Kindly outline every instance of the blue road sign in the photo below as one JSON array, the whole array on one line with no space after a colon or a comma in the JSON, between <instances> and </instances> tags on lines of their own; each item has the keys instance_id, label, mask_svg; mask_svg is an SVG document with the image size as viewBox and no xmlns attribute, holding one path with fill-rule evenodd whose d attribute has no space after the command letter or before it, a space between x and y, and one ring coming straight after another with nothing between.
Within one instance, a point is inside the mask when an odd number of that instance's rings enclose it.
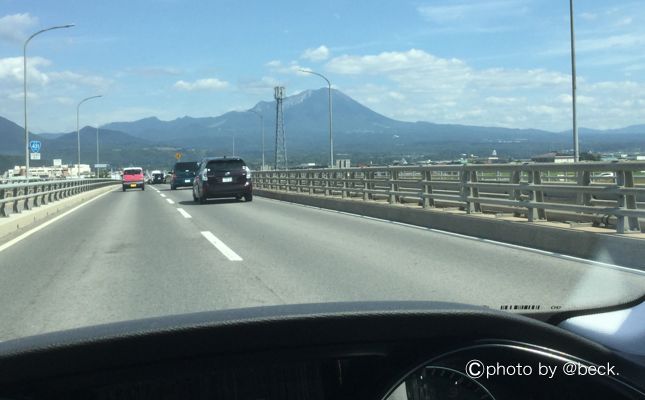
<instances>
[{"instance_id":1,"label":"blue road sign","mask_svg":"<svg viewBox=\"0 0 645 400\"><path fill-rule=\"evenodd\" d=\"M41 148L41 143L40 141L32 140L29 144L31 152L35 153L39 153Z\"/></svg>"}]
</instances>

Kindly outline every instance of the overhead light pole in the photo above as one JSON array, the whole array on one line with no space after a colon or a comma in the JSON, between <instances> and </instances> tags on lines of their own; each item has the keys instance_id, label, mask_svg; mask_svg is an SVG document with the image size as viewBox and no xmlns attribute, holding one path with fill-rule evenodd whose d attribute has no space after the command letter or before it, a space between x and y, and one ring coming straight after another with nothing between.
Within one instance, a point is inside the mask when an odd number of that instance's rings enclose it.
<instances>
[{"instance_id":1,"label":"overhead light pole","mask_svg":"<svg viewBox=\"0 0 645 400\"><path fill-rule=\"evenodd\" d=\"M95 169L96 169L96 177L99 178L99 166L98 168L99 160L99 125L97 122L96 135L96 163L97 165Z\"/></svg>"},{"instance_id":2,"label":"overhead light pole","mask_svg":"<svg viewBox=\"0 0 645 400\"><path fill-rule=\"evenodd\" d=\"M89 100L102 97L102 95L95 95L97 96L92 96L85 98L78 103L77 108L77 162L78 160L77 169L77 177L80 177L80 164L81 166L80 159L80 129L79 125L80 115L80 106L85 102Z\"/></svg>"},{"instance_id":3,"label":"overhead light pole","mask_svg":"<svg viewBox=\"0 0 645 400\"><path fill-rule=\"evenodd\" d=\"M262 144L262 170L265 170L265 141L264 130L263 115L260 113L252 109L247 111L256 114L260 119L261 130Z\"/></svg>"},{"instance_id":4,"label":"overhead light pole","mask_svg":"<svg viewBox=\"0 0 645 400\"><path fill-rule=\"evenodd\" d=\"M334 166L333 143L332 120L332 95L331 84L328 78L321 74L310 70L300 69L301 72L307 73L311 74L316 75L322 78L327 82L328 88L328 108L329 130L329 145L330 157L329 156L330 163L329 165L332 169Z\"/></svg>"},{"instance_id":5,"label":"overhead light pole","mask_svg":"<svg viewBox=\"0 0 645 400\"><path fill-rule=\"evenodd\" d=\"M575 46L574 16L574 7L573 0L570 0L570 24L571 46L571 56L572 78L572 108L573 132L574 162L579 162L579 142L578 137L577 116L577 112L576 108L577 104L576 94L577 88L576 67Z\"/></svg>"},{"instance_id":6,"label":"overhead light pole","mask_svg":"<svg viewBox=\"0 0 645 400\"><path fill-rule=\"evenodd\" d=\"M27 101L27 62L26 51L28 43L36 36L42 33L52 30L58 29L69 28L75 26L74 24L66 24L68 25L54 26L49 28L43 29L33 34L24 42L23 49L23 81L24 103L24 119L25 141L25 161L26 171L25 171L27 182L29 179L29 137L28 124Z\"/></svg>"}]
</instances>

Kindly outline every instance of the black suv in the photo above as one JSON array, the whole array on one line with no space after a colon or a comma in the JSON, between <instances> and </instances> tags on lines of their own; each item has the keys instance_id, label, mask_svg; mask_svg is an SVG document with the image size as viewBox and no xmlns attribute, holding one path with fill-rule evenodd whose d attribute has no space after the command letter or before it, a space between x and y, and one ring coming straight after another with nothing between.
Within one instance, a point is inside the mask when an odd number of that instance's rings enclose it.
<instances>
[{"instance_id":1,"label":"black suv","mask_svg":"<svg viewBox=\"0 0 645 400\"><path fill-rule=\"evenodd\" d=\"M173 168L171 180L170 185L172 191L179 187L192 187L196 171L198 166L198 162L177 162Z\"/></svg>"},{"instance_id":2,"label":"black suv","mask_svg":"<svg viewBox=\"0 0 645 400\"><path fill-rule=\"evenodd\" d=\"M204 158L199 165L193 184L193 198L196 202L205 203L208 198L223 197L234 197L239 200L243 197L248 202L252 201L252 191L251 172L242 159L237 157Z\"/></svg>"}]
</instances>

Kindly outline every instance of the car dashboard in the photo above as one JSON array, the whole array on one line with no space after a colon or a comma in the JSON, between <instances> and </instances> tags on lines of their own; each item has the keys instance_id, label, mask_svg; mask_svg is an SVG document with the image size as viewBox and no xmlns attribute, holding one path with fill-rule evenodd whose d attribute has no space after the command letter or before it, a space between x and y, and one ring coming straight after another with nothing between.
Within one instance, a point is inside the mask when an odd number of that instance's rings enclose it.
<instances>
[{"instance_id":1,"label":"car dashboard","mask_svg":"<svg viewBox=\"0 0 645 400\"><path fill-rule=\"evenodd\" d=\"M564 399L581 398L644 399L645 365L638 356L624 354L550 324L523 316L456 304L416 302L387 303L332 303L309 305L265 307L191 314L112 324L38 336L0 343L0 399L378 399Z\"/></svg>"}]
</instances>

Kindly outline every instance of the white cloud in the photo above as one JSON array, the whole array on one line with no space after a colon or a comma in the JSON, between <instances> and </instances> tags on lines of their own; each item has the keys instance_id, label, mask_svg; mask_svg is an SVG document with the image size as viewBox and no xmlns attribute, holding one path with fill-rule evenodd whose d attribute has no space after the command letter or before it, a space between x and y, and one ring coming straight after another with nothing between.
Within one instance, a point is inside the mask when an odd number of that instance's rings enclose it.
<instances>
[{"instance_id":1,"label":"white cloud","mask_svg":"<svg viewBox=\"0 0 645 400\"><path fill-rule=\"evenodd\" d=\"M518 98L512 97L504 97L490 96L485 98L485 102L490 104L499 105L508 105L515 104L522 101L525 101L525 99Z\"/></svg>"},{"instance_id":2,"label":"white cloud","mask_svg":"<svg viewBox=\"0 0 645 400\"><path fill-rule=\"evenodd\" d=\"M6 15L0 18L0 40L4 40L14 42L20 42L26 40L27 38L26 30L35 26L38 22L38 18L32 16L28 13L18 14Z\"/></svg>"},{"instance_id":3,"label":"white cloud","mask_svg":"<svg viewBox=\"0 0 645 400\"><path fill-rule=\"evenodd\" d=\"M383 52L377 55L353 56L349 55L345 55L334 58L328 62L327 67L330 71L341 74L346 74L361 75L366 74L379 75L385 73L419 70L424 70L429 71L438 68L448 68L452 70L461 70L466 66L463 61L456 59L442 59L434 56L422 50L412 49L405 52Z\"/></svg>"},{"instance_id":4,"label":"white cloud","mask_svg":"<svg viewBox=\"0 0 645 400\"><path fill-rule=\"evenodd\" d=\"M271 68L278 68L282 66L282 62L278 60L272 60L266 63L267 68L268 67Z\"/></svg>"},{"instance_id":5,"label":"white cloud","mask_svg":"<svg viewBox=\"0 0 645 400\"><path fill-rule=\"evenodd\" d=\"M366 84L356 83L344 90L352 97L371 106L377 111L394 118L409 120L423 120L441 123L460 123L478 125L555 130L567 129L570 125L571 111L571 78L568 74L546 69L475 68L462 60L453 58L440 58L422 50L411 49L406 51L396 51L364 55L344 55L333 58L326 63L326 70L337 75L336 80L342 81L343 74L358 82L371 82ZM578 76L579 125L600 128L624 126L645 121L645 110L638 104L645 99L645 83L630 81L613 81L591 82L584 76ZM400 93L402 97L391 93Z\"/></svg>"},{"instance_id":6,"label":"white cloud","mask_svg":"<svg viewBox=\"0 0 645 400\"><path fill-rule=\"evenodd\" d=\"M472 68L463 61L455 58L447 59L437 57L422 50L412 49L404 52L384 52L377 55L355 56L344 55L331 59L327 64L327 68L334 73L349 75L372 75L385 76L398 83L409 91L441 90L446 89L457 94L462 91L468 86L475 86L479 89L488 88L499 90L511 90L535 88L549 86L559 86L570 81L569 75L540 69L525 70L497 68L478 70Z\"/></svg>"},{"instance_id":7,"label":"white cloud","mask_svg":"<svg viewBox=\"0 0 645 400\"><path fill-rule=\"evenodd\" d=\"M617 22L617 25L621 26L625 26L629 25L633 22L633 18L631 17L624 17Z\"/></svg>"},{"instance_id":8,"label":"white cloud","mask_svg":"<svg viewBox=\"0 0 645 400\"><path fill-rule=\"evenodd\" d=\"M22 57L11 57L7 58L0 58L0 85L22 84L24 70ZM41 57L28 57L27 62L27 72L29 84L46 84L49 80L48 75L42 72L39 68L51 65L50 61Z\"/></svg>"},{"instance_id":9,"label":"white cloud","mask_svg":"<svg viewBox=\"0 0 645 400\"><path fill-rule=\"evenodd\" d=\"M618 49L625 49L642 48L645 44L645 34L625 33L627 34L614 35L600 38L596 37L578 40L576 44L576 51L581 53L584 52L592 52L604 50L610 50L614 51Z\"/></svg>"},{"instance_id":10,"label":"white cloud","mask_svg":"<svg viewBox=\"0 0 645 400\"><path fill-rule=\"evenodd\" d=\"M590 96L578 95L576 97L576 101L577 105L590 105L595 103L596 99ZM558 100L561 104L570 105L572 104L572 95L567 93L566 94L562 94L557 97Z\"/></svg>"},{"instance_id":11,"label":"white cloud","mask_svg":"<svg viewBox=\"0 0 645 400\"><path fill-rule=\"evenodd\" d=\"M94 88L106 88L113 83L111 80L98 76L80 74L75 72L65 70L61 71L43 72L41 68L51 66L51 61L41 57L28 57L27 61L28 83L30 87L35 86L43 86L52 84L72 84L75 86L86 86ZM23 80L23 57L11 57L9 58L0 58L0 87L15 87L22 86Z\"/></svg>"},{"instance_id":12,"label":"white cloud","mask_svg":"<svg viewBox=\"0 0 645 400\"><path fill-rule=\"evenodd\" d=\"M580 17L584 20L589 21L593 21L597 19L598 17L598 15L596 13L584 12L580 14Z\"/></svg>"},{"instance_id":13,"label":"white cloud","mask_svg":"<svg viewBox=\"0 0 645 400\"><path fill-rule=\"evenodd\" d=\"M422 5L417 7L417 11L423 18L432 23L433 28L439 27L444 31L458 31L462 33L466 31L484 32L495 32L518 29L517 18L527 15L529 11L530 0L499 0L477 1L452 1L435 2L431 5Z\"/></svg>"},{"instance_id":14,"label":"white cloud","mask_svg":"<svg viewBox=\"0 0 645 400\"><path fill-rule=\"evenodd\" d=\"M317 61L321 61L325 60L329 58L330 52L326 46L322 45L317 48L313 49L310 48L305 50L301 57L301 58L316 62Z\"/></svg>"},{"instance_id":15,"label":"white cloud","mask_svg":"<svg viewBox=\"0 0 645 400\"><path fill-rule=\"evenodd\" d=\"M552 106L546 105L535 105L531 106L528 106L524 109L530 113L540 116L553 116L557 114L562 112L561 109Z\"/></svg>"},{"instance_id":16,"label":"white cloud","mask_svg":"<svg viewBox=\"0 0 645 400\"><path fill-rule=\"evenodd\" d=\"M248 93L258 94L261 93L266 93L274 88L272 87L278 86L280 82L276 79L272 77L268 76L264 76L259 80L246 80L239 83L238 86L240 89Z\"/></svg>"},{"instance_id":17,"label":"white cloud","mask_svg":"<svg viewBox=\"0 0 645 400\"><path fill-rule=\"evenodd\" d=\"M616 68L612 70L606 67L625 67L642 62L645 49L645 28L639 23L643 15L641 1L627 1L625 2L605 2L595 7L589 12L580 13L576 21L576 50L579 56L579 64L582 68L589 67L597 70L604 69L603 73L615 74L619 72L629 72ZM552 39L549 48L536 52L537 56L557 57L570 56L570 44L568 40L562 40L562 35ZM561 24L559 30L564 29L565 25Z\"/></svg>"},{"instance_id":18,"label":"white cloud","mask_svg":"<svg viewBox=\"0 0 645 400\"><path fill-rule=\"evenodd\" d=\"M287 64L282 63L282 62L277 60L273 60L266 64L266 65L271 71L275 73L297 75L303 76L308 75L301 70L310 70L310 68L302 67L296 60L292 61Z\"/></svg>"},{"instance_id":19,"label":"white cloud","mask_svg":"<svg viewBox=\"0 0 645 400\"><path fill-rule=\"evenodd\" d=\"M66 96L59 96L52 99L59 104L66 105L71 105L75 104L76 100Z\"/></svg>"},{"instance_id":20,"label":"white cloud","mask_svg":"<svg viewBox=\"0 0 645 400\"><path fill-rule=\"evenodd\" d=\"M176 89L185 91L208 90L221 90L226 88L230 85L228 82L220 80L216 78L208 78L204 79L199 79L193 82L189 82L182 80L177 81L173 86Z\"/></svg>"},{"instance_id":21,"label":"white cloud","mask_svg":"<svg viewBox=\"0 0 645 400\"><path fill-rule=\"evenodd\" d=\"M142 67L126 68L121 74L131 74L143 76L147 77L162 76L169 76L178 75L182 73L181 69L175 67L161 66L144 66Z\"/></svg>"},{"instance_id":22,"label":"white cloud","mask_svg":"<svg viewBox=\"0 0 645 400\"><path fill-rule=\"evenodd\" d=\"M80 85L85 86L102 89L108 88L113 82L112 80L104 78L100 76L85 75L77 73L70 71L62 71L58 72L52 72L47 75L54 81L58 81L76 85Z\"/></svg>"}]
</instances>

